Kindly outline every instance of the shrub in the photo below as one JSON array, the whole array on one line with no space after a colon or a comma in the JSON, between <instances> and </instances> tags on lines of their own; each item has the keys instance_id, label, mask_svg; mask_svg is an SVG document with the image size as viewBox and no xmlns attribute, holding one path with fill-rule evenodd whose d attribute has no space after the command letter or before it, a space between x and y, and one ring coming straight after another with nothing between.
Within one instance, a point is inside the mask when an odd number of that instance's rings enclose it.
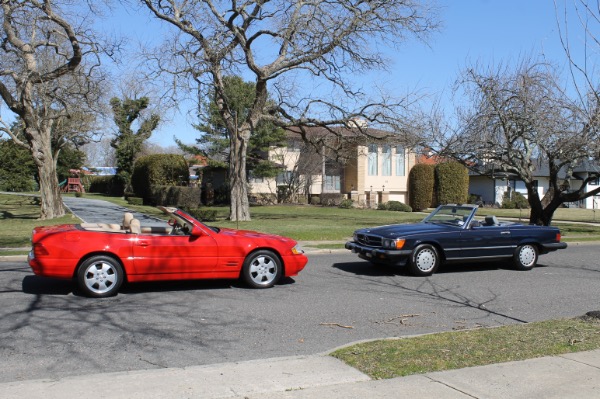
<instances>
[{"instance_id":1,"label":"shrub","mask_svg":"<svg viewBox=\"0 0 600 399\"><path fill-rule=\"evenodd\" d=\"M468 170L462 165L457 162L446 162L436 165L435 170L435 191L436 205L453 203L460 204L466 203L468 199L468 191L469 181Z\"/></svg>"},{"instance_id":2,"label":"shrub","mask_svg":"<svg viewBox=\"0 0 600 399\"><path fill-rule=\"evenodd\" d=\"M387 204L387 209L390 211L408 212L412 212L412 208L410 206L403 203L399 201L388 201Z\"/></svg>"},{"instance_id":3,"label":"shrub","mask_svg":"<svg viewBox=\"0 0 600 399\"><path fill-rule=\"evenodd\" d=\"M152 204L152 186L187 186L189 179L189 169L187 163L182 155L170 154L153 154L141 157L135 163L131 179L131 184L136 196L144 198L145 202Z\"/></svg>"},{"instance_id":4,"label":"shrub","mask_svg":"<svg viewBox=\"0 0 600 399\"><path fill-rule=\"evenodd\" d=\"M217 220L217 210L212 209L192 208L184 208L185 213L186 212L198 220L204 222L213 222Z\"/></svg>"},{"instance_id":5,"label":"shrub","mask_svg":"<svg viewBox=\"0 0 600 399\"><path fill-rule=\"evenodd\" d=\"M412 212L412 208L410 206L403 203L399 201L395 201L391 200L393 201L389 201L386 203L379 203L377 209L380 210L396 211L403 212Z\"/></svg>"},{"instance_id":6,"label":"shrub","mask_svg":"<svg viewBox=\"0 0 600 399\"><path fill-rule=\"evenodd\" d=\"M182 208L191 208L189 209L197 208L201 203L201 189L198 187L188 187L166 186L152 186L150 192L150 200L152 204L157 205L173 206Z\"/></svg>"},{"instance_id":7,"label":"shrub","mask_svg":"<svg viewBox=\"0 0 600 399\"><path fill-rule=\"evenodd\" d=\"M86 176L84 185L86 186L86 191L93 193L99 193L108 195L113 196L119 196L123 195L123 186L121 182L118 182L116 176L111 175L109 176Z\"/></svg>"},{"instance_id":8,"label":"shrub","mask_svg":"<svg viewBox=\"0 0 600 399\"><path fill-rule=\"evenodd\" d=\"M338 206L340 208L345 209L349 209L353 207L354 200L346 198L342 200Z\"/></svg>"},{"instance_id":9,"label":"shrub","mask_svg":"<svg viewBox=\"0 0 600 399\"><path fill-rule=\"evenodd\" d=\"M320 197L320 201L322 205L331 206L339 206L343 198L343 195L339 193L321 193Z\"/></svg>"},{"instance_id":10,"label":"shrub","mask_svg":"<svg viewBox=\"0 0 600 399\"><path fill-rule=\"evenodd\" d=\"M508 197L508 193L505 194L501 207L505 209L528 209L529 205L528 200L520 193L516 191L512 193L512 198Z\"/></svg>"},{"instance_id":11,"label":"shrub","mask_svg":"<svg viewBox=\"0 0 600 399\"><path fill-rule=\"evenodd\" d=\"M432 205L432 201L434 189L434 165L424 164L417 164L409 171L409 203L412 209L418 211L424 210Z\"/></svg>"}]
</instances>

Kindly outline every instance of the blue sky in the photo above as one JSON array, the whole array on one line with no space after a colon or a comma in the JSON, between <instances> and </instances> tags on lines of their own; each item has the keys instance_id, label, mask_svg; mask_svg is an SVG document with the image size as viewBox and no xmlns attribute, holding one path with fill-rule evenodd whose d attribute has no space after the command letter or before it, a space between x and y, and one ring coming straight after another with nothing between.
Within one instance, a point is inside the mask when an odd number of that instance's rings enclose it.
<instances>
[{"instance_id":1,"label":"blue sky","mask_svg":"<svg viewBox=\"0 0 600 399\"><path fill-rule=\"evenodd\" d=\"M387 51L391 61L390 72L376 72L354 78L364 87L384 86L390 93L418 92L424 94L444 93L443 98L449 98L452 85L462 69L475 63L490 65L516 63L520 57L544 55L547 60L554 62L561 68L565 68L566 60L559 38L554 0L434 0L440 7L439 18L442 24L439 32L433 33L426 44L416 40L409 40L401 49ZM113 17L109 16L104 20L102 29L125 35L133 46L159 42L165 28L162 23L150 17L149 12L143 8L125 11L118 4ZM187 143L193 143L198 134L191 126L192 121L186 113L192 105L183 103L181 112L165 123L154 133L150 140L165 147L174 145L173 135ZM579 25L573 9L573 0L555 0L560 8L567 4L569 8L572 30ZM572 31L571 37L573 44L581 39ZM385 48L385 44L379 43L379 48Z\"/></svg>"},{"instance_id":2,"label":"blue sky","mask_svg":"<svg viewBox=\"0 0 600 399\"><path fill-rule=\"evenodd\" d=\"M559 38L555 9L553 0L438 0L441 7L440 18L442 25L440 32L432 34L427 44L414 40L407 42L405 46L398 51L388 52L392 62L389 72L376 72L366 76L357 76L356 80L361 80L365 86L382 84L391 92L400 92L417 91L424 94L444 93L444 97L449 97L451 88L460 71L467 66L477 63L488 65L516 63L521 57L544 55L547 60L554 62L561 68L566 65L566 59ZM177 122L165 124L153 136L150 140L165 146L171 145L173 134L185 142L192 143L197 134L189 125L190 120L185 120L185 116L179 116ZM563 7L565 3L571 4L573 0L557 0L558 7ZM574 18L571 27L577 25ZM571 38L577 39L574 33Z\"/></svg>"}]
</instances>

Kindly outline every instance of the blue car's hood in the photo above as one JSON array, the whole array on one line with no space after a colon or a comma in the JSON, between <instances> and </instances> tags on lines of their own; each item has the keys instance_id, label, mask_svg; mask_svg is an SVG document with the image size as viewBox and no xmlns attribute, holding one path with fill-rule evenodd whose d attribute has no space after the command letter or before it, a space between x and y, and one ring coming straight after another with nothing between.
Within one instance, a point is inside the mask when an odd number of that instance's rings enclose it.
<instances>
[{"instance_id":1,"label":"blue car's hood","mask_svg":"<svg viewBox=\"0 0 600 399\"><path fill-rule=\"evenodd\" d=\"M415 223L413 224L401 224L381 226L357 230L356 233L363 234L372 234L384 237L392 237L407 236L417 234L429 233L446 231L459 229L455 227L440 224L424 223Z\"/></svg>"}]
</instances>

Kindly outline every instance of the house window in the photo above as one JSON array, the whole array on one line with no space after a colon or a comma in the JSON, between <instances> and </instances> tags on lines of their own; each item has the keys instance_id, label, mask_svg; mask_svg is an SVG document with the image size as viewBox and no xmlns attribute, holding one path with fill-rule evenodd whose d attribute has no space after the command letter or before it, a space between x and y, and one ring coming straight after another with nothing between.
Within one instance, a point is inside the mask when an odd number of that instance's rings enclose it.
<instances>
[{"instance_id":1,"label":"house window","mask_svg":"<svg viewBox=\"0 0 600 399\"><path fill-rule=\"evenodd\" d=\"M396 146L396 176L405 176L405 151L404 147L400 146Z\"/></svg>"},{"instance_id":2,"label":"house window","mask_svg":"<svg viewBox=\"0 0 600 399\"><path fill-rule=\"evenodd\" d=\"M300 141L296 140L290 140L288 143L287 148L289 152L300 152L302 146Z\"/></svg>"},{"instance_id":3,"label":"house window","mask_svg":"<svg viewBox=\"0 0 600 399\"><path fill-rule=\"evenodd\" d=\"M370 144L368 148L368 175L371 176L377 176L378 174L378 146L375 144Z\"/></svg>"},{"instance_id":4,"label":"house window","mask_svg":"<svg viewBox=\"0 0 600 399\"><path fill-rule=\"evenodd\" d=\"M297 173L292 171L287 171L281 173L277 175L276 180L276 184L279 185L289 185L294 181L297 176Z\"/></svg>"},{"instance_id":5,"label":"house window","mask_svg":"<svg viewBox=\"0 0 600 399\"><path fill-rule=\"evenodd\" d=\"M595 179L590 180L588 184L590 185L594 185L595 186L599 185L600 181L599 183L600 178L596 177Z\"/></svg>"},{"instance_id":6,"label":"house window","mask_svg":"<svg viewBox=\"0 0 600 399\"><path fill-rule=\"evenodd\" d=\"M251 170L248 173L248 181L251 183L263 183L267 180L263 177L260 177L256 176L255 177Z\"/></svg>"},{"instance_id":7,"label":"house window","mask_svg":"<svg viewBox=\"0 0 600 399\"><path fill-rule=\"evenodd\" d=\"M324 190L327 191L332 191L339 192L340 190L340 180L341 182L340 176L325 176L325 185Z\"/></svg>"},{"instance_id":8,"label":"house window","mask_svg":"<svg viewBox=\"0 0 600 399\"><path fill-rule=\"evenodd\" d=\"M385 176L391 176L392 168L392 153L391 146L389 145L384 145L382 151L382 175Z\"/></svg>"},{"instance_id":9,"label":"house window","mask_svg":"<svg viewBox=\"0 0 600 399\"><path fill-rule=\"evenodd\" d=\"M323 188L325 192L340 192L342 169L340 164L333 161L329 160L325 162L325 169L324 186Z\"/></svg>"}]
</instances>

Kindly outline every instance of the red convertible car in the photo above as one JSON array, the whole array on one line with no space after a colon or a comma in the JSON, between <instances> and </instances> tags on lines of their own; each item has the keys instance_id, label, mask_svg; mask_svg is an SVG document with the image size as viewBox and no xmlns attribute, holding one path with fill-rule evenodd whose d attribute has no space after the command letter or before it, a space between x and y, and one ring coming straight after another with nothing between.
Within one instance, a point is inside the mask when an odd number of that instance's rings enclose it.
<instances>
[{"instance_id":1,"label":"red convertible car","mask_svg":"<svg viewBox=\"0 0 600 399\"><path fill-rule=\"evenodd\" d=\"M277 283L282 276L288 277L297 275L307 264L307 258L294 240L284 237L262 233L207 226L179 209L160 207L170 218L168 224L163 227L144 227L129 213L125 213L122 224L87 223L71 225L36 227L32 234L32 249L27 260L35 275L76 280L83 293L92 297L105 297L116 295L123 282L207 279L242 279L253 288L268 288Z\"/></svg>"}]
</instances>

